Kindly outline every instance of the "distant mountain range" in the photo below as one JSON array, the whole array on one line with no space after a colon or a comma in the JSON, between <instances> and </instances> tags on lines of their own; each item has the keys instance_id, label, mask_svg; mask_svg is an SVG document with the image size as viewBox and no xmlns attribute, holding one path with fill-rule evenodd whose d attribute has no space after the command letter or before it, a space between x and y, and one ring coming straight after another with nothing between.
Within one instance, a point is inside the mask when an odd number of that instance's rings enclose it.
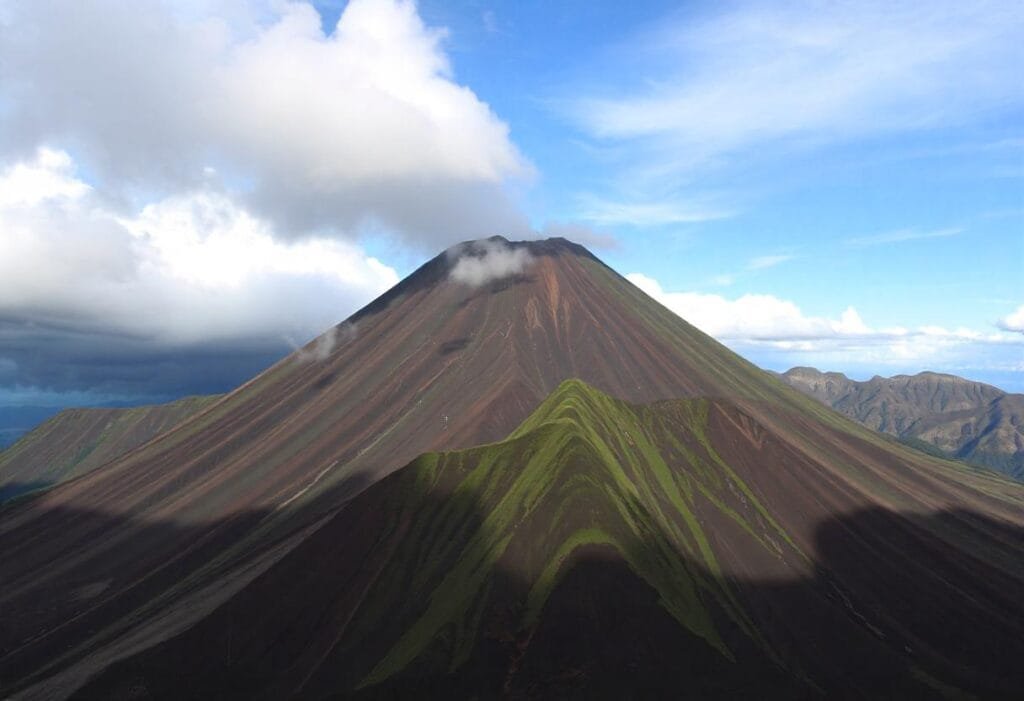
<instances>
[{"instance_id":1,"label":"distant mountain range","mask_svg":"<svg viewBox=\"0 0 1024 701\"><path fill-rule=\"evenodd\" d=\"M170 403L129 408L79 408L63 410L21 437L16 443L0 453L0 503L23 493L46 487L83 474L126 453L176 425L202 408L210 405L217 397L186 397Z\"/></svg>"},{"instance_id":2,"label":"distant mountain range","mask_svg":"<svg viewBox=\"0 0 1024 701\"><path fill-rule=\"evenodd\" d=\"M866 382L855 381L838 372L823 372L809 367L795 367L779 376L795 388L868 427L892 435L913 446L1003 472L1024 481L1024 394L1010 394L990 385L947 374L924 372L912 376L900 375L888 378L876 376Z\"/></svg>"}]
</instances>

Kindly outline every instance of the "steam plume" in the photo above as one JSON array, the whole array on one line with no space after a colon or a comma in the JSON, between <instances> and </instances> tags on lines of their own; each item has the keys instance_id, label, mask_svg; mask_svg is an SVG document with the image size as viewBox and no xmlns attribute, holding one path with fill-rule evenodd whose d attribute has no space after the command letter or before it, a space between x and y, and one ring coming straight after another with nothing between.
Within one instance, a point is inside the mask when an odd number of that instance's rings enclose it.
<instances>
[{"instance_id":1,"label":"steam plume","mask_svg":"<svg viewBox=\"0 0 1024 701\"><path fill-rule=\"evenodd\" d=\"M495 240L463 244L451 250L450 256L455 254L458 258L450 273L450 278L455 281L473 287L478 287L490 282L521 273L533 262L533 258L526 248L514 248L503 241Z\"/></svg>"}]
</instances>

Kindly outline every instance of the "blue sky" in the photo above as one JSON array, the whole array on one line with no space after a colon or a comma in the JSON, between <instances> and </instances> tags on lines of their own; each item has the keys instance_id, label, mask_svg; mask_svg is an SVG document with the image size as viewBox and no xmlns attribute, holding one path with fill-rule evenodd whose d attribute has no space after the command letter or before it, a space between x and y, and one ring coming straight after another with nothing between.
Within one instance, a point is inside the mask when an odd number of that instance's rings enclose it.
<instances>
[{"instance_id":1,"label":"blue sky","mask_svg":"<svg viewBox=\"0 0 1024 701\"><path fill-rule=\"evenodd\" d=\"M663 303L762 366L778 370L805 363L862 377L928 370L948 371L1024 392L1024 80L1024 6L1013 2L727 2L723 3L461 2L210 0L108 4L95 0L0 1L0 404L72 404L163 399L186 393L225 390L352 312L446 246L471 237L564 235L576 238Z\"/></svg>"},{"instance_id":2,"label":"blue sky","mask_svg":"<svg viewBox=\"0 0 1024 701\"><path fill-rule=\"evenodd\" d=\"M759 293L795 302L806 315L833 318L851 305L872 328L930 326L990 333L1024 301L1024 86L1016 73L1024 59L1014 35L1021 27L1020 8L1006 2L965 9L942 3L719 3L563 3L553 12L550 3L422 2L419 10L429 24L447 27L455 74L509 122L512 138L538 169L537 180L524 192L524 207L538 230L549 221L578 222L614 236L619 246L600 252L616 269L653 276L665 289L701 292L733 299ZM853 353L794 354L742 343L745 353L779 370L799 360L864 375L942 367L1024 389L1022 347L948 349L944 355L909 354L905 362L878 356L863 362ZM602 121L635 119L671 106L675 98L683 125L633 126ZM741 113L690 112L686 100ZM700 88L724 92L715 100L701 99ZM331 26L337 8L324 8L325 26ZM768 82L753 89L759 71Z\"/></svg>"}]
</instances>

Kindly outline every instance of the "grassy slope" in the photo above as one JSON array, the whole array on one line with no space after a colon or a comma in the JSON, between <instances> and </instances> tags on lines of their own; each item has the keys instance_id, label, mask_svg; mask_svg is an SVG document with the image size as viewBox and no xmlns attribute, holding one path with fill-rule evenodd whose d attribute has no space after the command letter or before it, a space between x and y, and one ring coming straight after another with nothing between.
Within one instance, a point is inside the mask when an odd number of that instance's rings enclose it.
<instances>
[{"instance_id":1,"label":"grassy slope","mask_svg":"<svg viewBox=\"0 0 1024 701\"><path fill-rule=\"evenodd\" d=\"M636 406L614 399L577 380L566 381L505 441L465 451L424 455L395 477L402 487L382 486L379 490L400 495L401 503L381 507L384 512L411 510L414 520L379 577L348 638L361 646L381 629L394 632L378 650L382 653L359 683L360 689L401 679L410 669L413 679L438 666L458 673L481 664L478 646L498 601L515 601L502 633L524 650L545 619L548 599L584 553L599 549L655 590L661 611L713 651L709 665L714 684L747 683L737 669L755 666L761 679L770 680L776 659L722 574L706 528L712 512L729 521L769 558L804 559L747 488L718 456L704 435L709 403L702 399L670 401L651 406ZM408 601L408 591L428 593L426 607L415 606L395 616L394 601ZM608 647L620 645L612 630L599 631ZM513 579L513 594L493 582ZM690 468L684 471L672 466L681 460ZM636 678L606 683L637 684ZM629 608L631 601L614 603Z\"/></svg>"},{"instance_id":2,"label":"grassy slope","mask_svg":"<svg viewBox=\"0 0 1024 701\"><path fill-rule=\"evenodd\" d=\"M380 491L399 495L400 502L379 506L386 513L406 511L412 519L353 622L346 660L365 644L375 661L358 686L403 689L400 679L421 677L440 667L454 674L484 663L478 647L495 609L493 587L503 590L506 635L510 630L521 654L550 615L548 600L585 554L599 548L656 591L660 608L686 631L717 653L705 673L717 683L728 676L735 689L700 687L710 694L740 694L759 684L765 696L816 693L806 658L776 650L747 605L731 574L737 563L760 562L763 571L811 574L816 568L811 554L800 547L718 450L710 431L710 414L735 415L730 404L702 398L635 405L614 399L577 380L566 381L505 441L465 451L425 455L394 477L401 487L381 485ZM936 666L902 662L908 668L893 674L887 692L913 694L942 690L956 696L956 688L936 679ZM507 588L493 583L512 574L520 596L509 614ZM894 652L885 645L868 653L892 665ZM817 678L829 686L864 683L855 675L842 680ZM409 591L423 594L412 607L396 610L395 602L409 602ZM691 674L693 684L707 683L699 671ZM788 671L784 682L774 675L780 667ZM623 679L624 689L637 682ZM732 558L727 569L721 556Z\"/></svg>"},{"instance_id":3,"label":"grassy slope","mask_svg":"<svg viewBox=\"0 0 1024 701\"><path fill-rule=\"evenodd\" d=\"M416 565L406 574L418 582L441 581L430 605L367 677L367 684L382 681L416 659L442 630L462 631L468 640L454 640L454 649L465 649L477 632L466 625L485 580L523 528L529 533L531 553L518 573L531 584L521 623L525 629L536 623L547 598L563 572L561 565L576 548L596 544L612 546L636 573L657 590L666 610L681 624L728 658L731 654L719 634L704 601L713 600L744 630L757 637L733 595L702 573L719 571L716 559L697 516L696 496L701 493L719 501L730 516L757 538L763 530L786 539L756 507L744 515L725 507L734 489L745 490L701 438L708 405L703 400L679 401L687 422L673 425L671 435L655 409L635 409L576 381L567 381L505 442L470 451L424 456L409 468L426 500L435 486L457 475L453 498L439 505L414 532L436 537L439 523L466 523L459 506L469 506L487 515L452 565L451 551L461 539L433 537L429 544L408 540L401 549ZM657 446L670 445L686 454L695 470L687 476L670 471ZM689 567L687 561L700 563L701 569ZM444 571L430 571L431 562Z\"/></svg>"},{"instance_id":4,"label":"grassy slope","mask_svg":"<svg viewBox=\"0 0 1024 701\"><path fill-rule=\"evenodd\" d=\"M15 490L44 488L81 475L132 450L212 404L218 397L199 396L185 398L167 404L118 409L72 409L64 410L24 436L15 444L0 454L0 500L16 496Z\"/></svg>"},{"instance_id":5,"label":"grassy slope","mask_svg":"<svg viewBox=\"0 0 1024 701\"><path fill-rule=\"evenodd\" d=\"M261 609L253 644L274 643L250 662L231 660L246 693L280 695L299 692L317 697L344 689L370 694L429 695L416 679L443 679L442 688L488 695L510 686L554 696L564 670L544 674L533 669L549 656L526 651L543 649L550 621L566 609L565 595L552 604L552 599L585 558L599 556L602 571L612 563L626 575L613 602L595 605L598 611L633 610L622 619L627 629L639 611L669 632L651 637L671 659L688 651L699 672L623 647L615 623L598 628L588 662L635 658L650 664L654 675L676 674L672 680L630 677L622 670L605 681L626 690L651 683L652 693L690 682L730 694L750 685L750 676L777 689L809 688L800 676L784 676L778 659L721 573L708 528L717 519L730 521L747 545L771 559L791 559L800 568L807 562L750 491L719 457L704 434L709 402L696 398L640 407L614 399L577 380L564 381L507 440L462 451L426 454L368 489L303 546L250 586L245 595L184 636L146 653L131 669L156 665L171 670L163 681L149 681L151 688L186 683L202 689L210 680L181 682L180 669L226 669L202 650L228 626L234 627L255 617L242 612L255 601L274 600L273 611ZM327 620L331 645L319 654L312 650ZM284 651L298 637L312 641L289 659ZM264 657L290 660L283 671L269 672ZM648 632L628 630L622 637L643 640ZM102 680L87 693L112 693ZM107 678L119 679L126 673L115 666ZM651 606L642 606L644 591L651 591ZM289 687L273 687L292 676ZM672 468L683 459L690 469ZM584 583L581 596L594 595Z\"/></svg>"}]
</instances>

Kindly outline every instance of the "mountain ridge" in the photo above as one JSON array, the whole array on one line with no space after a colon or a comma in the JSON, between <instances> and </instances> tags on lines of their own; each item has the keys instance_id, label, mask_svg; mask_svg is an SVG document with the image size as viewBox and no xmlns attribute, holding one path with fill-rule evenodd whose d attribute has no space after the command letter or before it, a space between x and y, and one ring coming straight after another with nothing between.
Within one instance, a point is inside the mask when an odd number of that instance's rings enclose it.
<instances>
[{"instance_id":1,"label":"mountain ridge","mask_svg":"<svg viewBox=\"0 0 1024 701\"><path fill-rule=\"evenodd\" d=\"M0 503L27 491L46 488L84 474L133 450L213 403L218 396L195 396L182 398L169 403L126 408L76 408L64 409L23 435L18 441L0 453ZM16 490L12 487L16 483L22 485Z\"/></svg>"},{"instance_id":2,"label":"mountain ridge","mask_svg":"<svg viewBox=\"0 0 1024 701\"><path fill-rule=\"evenodd\" d=\"M1024 395L1008 393L994 386L943 373L923 372L916 375L899 375L889 378L876 376L865 382L854 381L840 373L819 371L813 368L797 367L779 375L783 380L826 405L871 428L897 437L918 447L932 447L951 457L1003 472L1024 481Z\"/></svg>"}]
</instances>

